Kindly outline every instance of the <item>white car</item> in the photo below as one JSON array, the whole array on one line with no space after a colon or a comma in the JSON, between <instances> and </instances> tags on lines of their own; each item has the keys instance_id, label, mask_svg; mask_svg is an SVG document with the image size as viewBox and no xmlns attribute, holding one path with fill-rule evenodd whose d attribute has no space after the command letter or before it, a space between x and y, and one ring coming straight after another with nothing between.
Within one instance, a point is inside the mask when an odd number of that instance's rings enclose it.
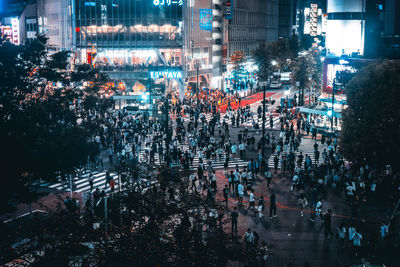
<instances>
[{"instance_id":1,"label":"white car","mask_svg":"<svg viewBox=\"0 0 400 267\"><path fill-rule=\"evenodd\" d=\"M270 83L270 88L275 88L273 89L277 88L281 88L282 86L282 84L276 81L274 81Z\"/></svg>"}]
</instances>

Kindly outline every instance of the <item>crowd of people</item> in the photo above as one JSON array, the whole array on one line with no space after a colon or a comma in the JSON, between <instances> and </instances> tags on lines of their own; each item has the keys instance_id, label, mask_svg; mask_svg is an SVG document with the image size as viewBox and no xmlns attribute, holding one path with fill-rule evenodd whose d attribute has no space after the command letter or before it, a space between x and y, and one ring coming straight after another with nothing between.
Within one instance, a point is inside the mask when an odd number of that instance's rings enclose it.
<instances>
[{"instance_id":1,"label":"crowd of people","mask_svg":"<svg viewBox=\"0 0 400 267\"><path fill-rule=\"evenodd\" d=\"M338 137L318 133L314 121L307 119L306 115L283 109L279 117L280 124L279 131L268 131L264 139L257 137L251 129L245 128L240 132L238 140L231 134L231 127L241 127L244 123L251 122L255 131L259 128L258 121L254 122L255 111L249 106L240 107L236 111L229 107L225 113L219 112L218 98L201 99L188 97L181 101L176 97L170 108L170 117L168 122L150 118L146 112L135 116L110 110L105 119L104 125L96 140L103 149L107 149L111 166L116 161L120 163L127 160L145 161L151 164L164 162L188 170L189 190L204 194L211 201L215 201L219 193L226 205L230 208L229 202L231 198L234 203L230 217L232 224L232 233L236 233L239 214L236 208L242 206L244 198L249 199L247 209L255 211L252 215L258 214L259 220L264 220L264 204L269 202L269 218L277 218L277 196L269 191L273 177L287 177L293 182L288 190L300 194L297 205L301 217L307 209L312 223L320 222L327 238L337 237L341 247L346 246L346 238L354 248L354 253L358 255L366 235L358 225L361 220L358 207L370 199L374 199L377 191L382 182L382 178L377 171L365 163L352 164L344 159L338 150ZM342 222L336 227L332 228L332 208L326 209L324 203L328 191L345 195L351 208L350 222ZM215 162L223 162L227 184L217 189L217 176L213 166ZM301 152L301 143L304 138L315 140L313 156ZM245 238L249 250L259 250L253 241L254 232L248 231ZM248 162L244 168L231 168L229 164L235 157ZM268 162L262 155L263 144L273 159L274 168L268 168ZM387 238L389 232L387 223L383 222L378 231L383 239ZM266 179L266 188L264 192L254 193L254 185ZM273 116L268 116L270 130L274 127ZM102 166L102 157L91 161ZM260 106L256 112L261 115ZM253 159L248 155L257 155ZM197 163L193 164L196 155Z\"/></svg>"}]
</instances>

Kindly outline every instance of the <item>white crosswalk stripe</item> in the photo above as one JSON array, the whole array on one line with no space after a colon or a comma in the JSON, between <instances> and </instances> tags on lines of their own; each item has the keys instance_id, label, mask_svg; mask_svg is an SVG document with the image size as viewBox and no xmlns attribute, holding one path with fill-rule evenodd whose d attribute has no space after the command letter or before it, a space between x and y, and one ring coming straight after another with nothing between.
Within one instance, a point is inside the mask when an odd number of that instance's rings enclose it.
<instances>
[{"instance_id":1,"label":"white crosswalk stripe","mask_svg":"<svg viewBox=\"0 0 400 267\"><path fill-rule=\"evenodd\" d=\"M258 114L253 114L252 119L251 118L240 124L242 128L243 127L253 127L253 119L256 123L258 120L259 127L261 130L263 119L262 121L262 117L260 118L259 119ZM279 129L280 127L280 121L279 117L274 117L273 120L273 128L275 129ZM206 114L205 116L206 118L207 123L208 122L211 120L212 116L212 114ZM266 117L266 128L269 128L270 126L270 121L269 117ZM232 119L226 118L225 121L226 121L228 125L232 125ZM184 122L188 122L191 120L189 116L185 116L187 117L184 117ZM200 118L198 121L199 125L201 124ZM221 116L221 123L223 119Z\"/></svg>"},{"instance_id":2,"label":"white crosswalk stripe","mask_svg":"<svg viewBox=\"0 0 400 267\"><path fill-rule=\"evenodd\" d=\"M310 156L311 159L313 164L315 163L314 146L315 140L313 140L309 138L303 138L300 144L298 151L295 151L296 159L296 165L297 163L297 159L301 151L304 157L303 162L304 165L304 161L306 157L306 155ZM327 149L327 146L324 144L323 146L320 142L316 142L318 143L318 149L320 153L319 160L320 162L322 159L322 153L324 149ZM274 168L274 156L278 154L277 153L274 153L274 155L273 153L269 159L268 164L269 169L270 168ZM282 167L281 166L280 161L278 164L278 168Z\"/></svg>"},{"instance_id":3,"label":"white crosswalk stripe","mask_svg":"<svg viewBox=\"0 0 400 267\"><path fill-rule=\"evenodd\" d=\"M90 190L90 187L88 179L91 171L87 170L79 177L77 176L73 178L73 191L79 193L84 192ZM70 191L70 184L69 180L62 182L61 179L59 183L52 183L40 181L37 181L32 184L34 186L46 188L53 189L61 191ZM93 183L93 189L99 188L100 190L104 189L106 181L106 171L92 171L93 177L94 178ZM115 189L118 189L118 175L114 173L110 173L110 175L115 182ZM110 185L107 185L105 191L106 193L111 191Z\"/></svg>"},{"instance_id":4,"label":"white crosswalk stripe","mask_svg":"<svg viewBox=\"0 0 400 267\"><path fill-rule=\"evenodd\" d=\"M233 168L237 165L241 168L247 166L247 162L236 157L230 157L230 159L228 163L228 168ZM149 160L150 148L146 148L142 147L142 148L139 155L139 162L145 162L149 163ZM223 169L226 155L223 155L220 162L218 155L216 160L211 160L212 165L214 169ZM196 170L198 165L199 165L199 158L198 153L196 153L193 159L193 163L190 167L191 170ZM158 154L159 153L156 153L154 159L154 164L156 165L160 165L160 160ZM188 151L189 149L188 145L184 144L186 145L182 145L179 147L183 147L183 152ZM207 161L204 157L203 161L204 165L207 165Z\"/></svg>"}]
</instances>

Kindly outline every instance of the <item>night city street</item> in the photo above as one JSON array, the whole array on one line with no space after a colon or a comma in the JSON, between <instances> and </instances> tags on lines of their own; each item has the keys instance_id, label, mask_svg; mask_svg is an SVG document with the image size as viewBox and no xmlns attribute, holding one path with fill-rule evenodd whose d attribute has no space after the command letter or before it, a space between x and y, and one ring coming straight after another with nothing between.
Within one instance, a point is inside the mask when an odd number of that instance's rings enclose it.
<instances>
[{"instance_id":1,"label":"night city street","mask_svg":"<svg viewBox=\"0 0 400 267\"><path fill-rule=\"evenodd\" d=\"M400 262L400 167L400 1L394 0L0 0L0 145L2 152L0 198L0 266L132 266L136 267L193 266L237 267L258 266L285 267L398 267Z\"/></svg>"}]
</instances>

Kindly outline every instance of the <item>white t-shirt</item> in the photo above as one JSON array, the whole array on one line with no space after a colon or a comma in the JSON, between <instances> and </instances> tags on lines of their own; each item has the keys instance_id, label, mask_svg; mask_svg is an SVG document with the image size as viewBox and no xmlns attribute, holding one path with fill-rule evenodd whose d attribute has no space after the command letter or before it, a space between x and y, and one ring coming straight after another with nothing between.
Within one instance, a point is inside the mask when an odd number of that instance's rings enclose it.
<instances>
[{"instance_id":1,"label":"white t-shirt","mask_svg":"<svg viewBox=\"0 0 400 267\"><path fill-rule=\"evenodd\" d=\"M254 202L255 201L254 194L252 191L249 196L249 200L250 202Z\"/></svg>"}]
</instances>

